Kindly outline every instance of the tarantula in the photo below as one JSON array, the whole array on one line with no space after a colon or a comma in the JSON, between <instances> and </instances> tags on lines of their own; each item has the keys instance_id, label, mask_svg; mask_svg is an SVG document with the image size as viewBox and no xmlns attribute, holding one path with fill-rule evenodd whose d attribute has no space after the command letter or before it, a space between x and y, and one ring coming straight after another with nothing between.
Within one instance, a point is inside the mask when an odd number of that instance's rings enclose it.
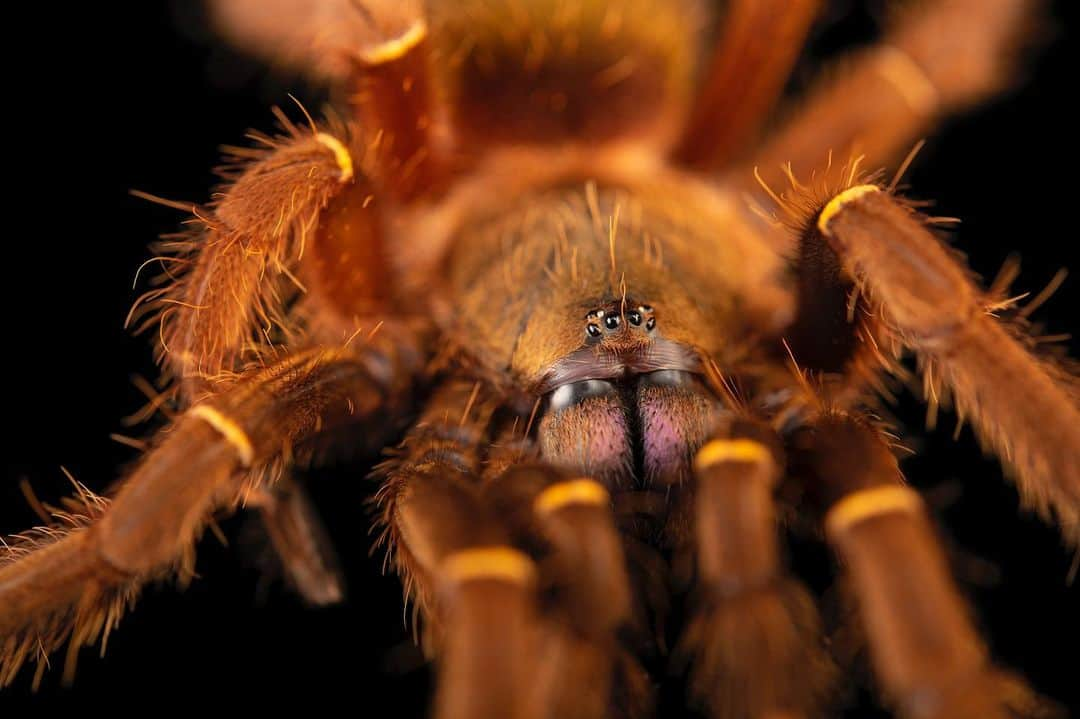
<instances>
[{"instance_id":1,"label":"tarantula","mask_svg":"<svg viewBox=\"0 0 1080 719\"><path fill-rule=\"evenodd\" d=\"M935 119L997 90L1030 10L1021 0L943 0L898 17L885 39L812 94L778 131L759 137L819 3L731 0L715 18L694 0L471 0L413 5L339 0L216 0L217 21L235 42L330 82L347 112L309 130L290 125L261 149L237 151L229 185L212 205L195 210L197 229L161 243L167 276L133 311L133 322L157 328L159 359L172 384L161 399L183 410L108 500L85 492L56 513L57 525L11 538L0 562L0 684L67 643L70 669L77 649L110 631L147 581L190 573L193 542L216 511L256 506L294 586L313 603L333 602L342 592L317 542L317 522L293 470L395 441L400 424L412 420L403 440L379 469L378 517L389 556L424 618L425 641L440 668L434 711L437 717L647 716L652 685L642 659L654 654L670 586L691 598L675 654L689 665L691 698L715 717L805 716L825 712L837 679L812 598L782 564L780 516L815 520L844 564L881 691L907 717L999 717L1040 710L1019 681L993 668L950 578L918 494L903 484L886 430L872 412L901 351L914 350L931 404L950 398L1015 475L1023 496L1075 542L1080 528L1080 419L1074 378L1064 363L1037 356L1024 334L993 316L1005 305L997 285L983 292L896 188L858 170L894 162Z\"/></svg>"}]
</instances>

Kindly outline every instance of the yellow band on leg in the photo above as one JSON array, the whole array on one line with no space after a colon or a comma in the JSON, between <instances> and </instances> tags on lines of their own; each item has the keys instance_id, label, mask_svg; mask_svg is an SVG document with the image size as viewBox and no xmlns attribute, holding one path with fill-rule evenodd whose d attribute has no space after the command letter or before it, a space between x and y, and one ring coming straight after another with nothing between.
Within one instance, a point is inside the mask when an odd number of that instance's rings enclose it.
<instances>
[{"instance_id":1,"label":"yellow band on leg","mask_svg":"<svg viewBox=\"0 0 1080 719\"><path fill-rule=\"evenodd\" d=\"M827 227L832 218L847 204L865 195L881 191L878 186L866 184L852 187L839 193L828 202L820 213L817 224L819 230L825 235L829 235Z\"/></svg>"},{"instance_id":2,"label":"yellow band on leg","mask_svg":"<svg viewBox=\"0 0 1080 719\"><path fill-rule=\"evenodd\" d=\"M245 431L234 421L209 405L201 404L192 408L188 411L189 416L195 417L205 421L221 434L224 439L236 449L242 466L248 467L252 464L254 457L254 448Z\"/></svg>"},{"instance_id":3,"label":"yellow band on leg","mask_svg":"<svg viewBox=\"0 0 1080 719\"><path fill-rule=\"evenodd\" d=\"M837 502L828 512L825 519L826 531L829 536L838 536L855 524L870 518L884 514L897 513L914 513L922 511L923 503L917 492L905 486L889 485L856 491Z\"/></svg>"},{"instance_id":4,"label":"yellow band on leg","mask_svg":"<svg viewBox=\"0 0 1080 719\"><path fill-rule=\"evenodd\" d=\"M594 480L586 478L580 478L553 484L538 494L534 502L534 509L538 514L545 515L565 506L574 504L595 505L603 506L609 503L610 497L606 488Z\"/></svg>"},{"instance_id":5,"label":"yellow band on leg","mask_svg":"<svg viewBox=\"0 0 1080 719\"><path fill-rule=\"evenodd\" d=\"M763 463L772 460L772 455L769 449L759 442L748 439L715 439L705 444L698 452L694 460L695 471L702 471L713 465L723 462L736 462Z\"/></svg>"},{"instance_id":6,"label":"yellow band on leg","mask_svg":"<svg viewBox=\"0 0 1080 719\"><path fill-rule=\"evenodd\" d=\"M407 30L397 37L374 46L361 52L360 57L362 61L370 65L378 65L398 59L406 54L426 37L427 31L427 24L422 20L417 20Z\"/></svg>"},{"instance_id":7,"label":"yellow band on leg","mask_svg":"<svg viewBox=\"0 0 1080 719\"><path fill-rule=\"evenodd\" d=\"M340 171L340 181L344 183L349 181L353 178L354 170L351 156L348 150L342 142L335 137L327 133L321 132L315 135L315 139L321 144L332 151Z\"/></svg>"},{"instance_id":8,"label":"yellow band on leg","mask_svg":"<svg viewBox=\"0 0 1080 719\"><path fill-rule=\"evenodd\" d=\"M441 573L444 578L456 584L478 579L501 580L523 585L533 584L536 574L535 562L524 553L510 546L488 546L471 548L452 553L443 560L441 566Z\"/></svg>"}]
</instances>

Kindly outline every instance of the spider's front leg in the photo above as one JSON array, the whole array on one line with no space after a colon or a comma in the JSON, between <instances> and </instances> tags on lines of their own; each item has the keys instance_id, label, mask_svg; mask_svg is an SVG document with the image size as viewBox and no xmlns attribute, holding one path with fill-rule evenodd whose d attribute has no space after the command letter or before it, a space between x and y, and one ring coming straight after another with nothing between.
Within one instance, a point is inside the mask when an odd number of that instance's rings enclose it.
<instances>
[{"instance_id":1,"label":"spider's front leg","mask_svg":"<svg viewBox=\"0 0 1080 719\"><path fill-rule=\"evenodd\" d=\"M1034 356L1022 340L989 313L990 300L986 300L965 271L914 211L874 185L861 185L841 192L823 208L812 227L837 257L842 268L884 319L885 330L919 353L929 393L952 393L961 415L971 419L979 435L1015 473L1024 501L1044 514L1054 517L1068 541L1080 541L1080 415L1075 378L1060 366Z\"/></svg>"},{"instance_id":2,"label":"spider's front leg","mask_svg":"<svg viewBox=\"0 0 1080 719\"><path fill-rule=\"evenodd\" d=\"M314 349L291 356L265 369L242 375L233 387L191 408L159 436L158 442L116 492L106 509L96 508L94 516L75 518L63 514L69 529L51 528L7 540L0 566L0 684L11 682L23 662L33 657L43 671L48 655L69 639L66 679L72 674L78 649L113 628L144 582L180 571L190 574L191 548L198 533L216 509L235 506L269 474L273 464L303 456L320 431L347 423L368 421L395 410L395 403L407 395L416 352L391 343L373 343L354 350Z\"/></svg>"}]
</instances>

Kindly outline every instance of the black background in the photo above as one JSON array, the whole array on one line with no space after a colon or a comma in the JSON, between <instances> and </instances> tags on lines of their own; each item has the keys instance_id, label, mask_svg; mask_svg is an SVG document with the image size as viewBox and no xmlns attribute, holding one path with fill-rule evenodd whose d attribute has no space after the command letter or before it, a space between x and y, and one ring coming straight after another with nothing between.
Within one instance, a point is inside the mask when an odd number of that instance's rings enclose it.
<instances>
[{"instance_id":1,"label":"black background","mask_svg":"<svg viewBox=\"0 0 1080 719\"><path fill-rule=\"evenodd\" d=\"M132 279L153 237L176 228L180 213L129 197L131 187L178 200L206 200L220 143L241 143L246 128L270 129L272 104L298 115L285 93L290 91L318 106L318 98L304 83L271 77L257 65L214 44L189 3L155 3L79 3L79 10L43 4L7 18L9 36L26 44L5 49L6 178L3 301L4 460L0 483L0 532L16 531L36 523L17 487L20 478L30 478L41 497L53 501L66 492L61 465L92 488L102 491L135 452L108 439L143 401L129 378L155 374L146 338L130 338L121 325L133 298ZM279 585L262 583L242 519L228 521L229 549L210 538L200 543L199 578L185 593L152 587L111 639L105 659L86 649L74 689L61 689L58 668L47 674L41 691L31 695L28 672L0 696L0 717L49 716L76 710L145 711L161 707L265 710L298 701L304 715L337 709L341 714L420 716L427 701L428 678L408 640L396 579L379 575L379 558L371 559L364 498L372 491L360 470L315 483L315 490L347 569L351 598L342 608L309 611ZM950 123L935 134L908 176L913 195L936 200L938 213L964 218L956 240L977 271L990 278L1011 250L1025 261L1016 291L1038 291L1069 258L1076 235L1076 112L1066 108L1076 90L1069 45L1075 37L1076 10L1064 1L1051 5L1056 33L1029 67L1019 91ZM1017 496L994 461L983 458L967 429L954 444L949 421L925 434L918 399L908 396L896 408L909 440L922 454L904 464L912 483L927 489L992 649L1004 665L1024 670L1036 687L1058 700L1080 707L1080 587L1065 585L1072 558L1053 529L1017 513ZM840 2L812 47L812 57L869 37L885 3ZM1054 332L1076 329L1077 284L1072 278L1038 317Z\"/></svg>"}]
</instances>

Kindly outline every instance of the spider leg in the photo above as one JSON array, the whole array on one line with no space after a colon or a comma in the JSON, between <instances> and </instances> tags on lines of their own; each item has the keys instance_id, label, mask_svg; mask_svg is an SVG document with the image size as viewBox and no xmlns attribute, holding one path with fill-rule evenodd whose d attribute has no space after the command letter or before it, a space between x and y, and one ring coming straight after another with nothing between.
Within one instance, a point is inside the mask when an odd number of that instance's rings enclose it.
<instances>
[{"instance_id":1,"label":"spider leg","mask_svg":"<svg viewBox=\"0 0 1080 719\"><path fill-rule=\"evenodd\" d=\"M680 162L701 170L721 167L755 139L753 135L777 100L801 48L807 32L822 4L820 0L777 1L737 0L728 4L721 21L720 34L705 73L706 83L699 93L675 155Z\"/></svg>"},{"instance_id":2,"label":"spider leg","mask_svg":"<svg viewBox=\"0 0 1080 719\"><path fill-rule=\"evenodd\" d=\"M371 345L353 351L312 349L243 376L232 388L191 408L159 436L158 443L122 483L106 509L97 501L87 517L58 516L69 528L48 528L17 537L5 544L0 567L0 684L10 683L22 663L37 653L39 672L45 668L45 656L69 640L65 678L71 679L78 649L113 628L144 582L180 571L190 575L192 543L214 509L235 505L272 470L272 464L303 455L305 443L320 431L395 411L412 374L399 367L400 354ZM389 379L373 369L386 365L394 369Z\"/></svg>"},{"instance_id":3,"label":"spider leg","mask_svg":"<svg viewBox=\"0 0 1080 719\"><path fill-rule=\"evenodd\" d=\"M691 658L691 691L717 719L775 716L815 716L821 713L835 670L824 648L821 624L815 605L803 585L783 573L773 492L781 472L782 448L774 430L755 421L733 420L729 427L696 452L693 506L693 539L697 570L697 606L681 644L680 653Z\"/></svg>"},{"instance_id":4,"label":"spider leg","mask_svg":"<svg viewBox=\"0 0 1080 719\"><path fill-rule=\"evenodd\" d=\"M810 487L825 510L826 537L843 564L855 594L874 667L885 695L905 719L1003 719L1007 717L1041 715L1038 703L1020 680L994 670L969 618L968 611L950 576L945 558L933 535L932 525L917 493L905 486L893 455L879 432L857 417L839 413L825 413L793 436L790 450L811 479Z\"/></svg>"},{"instance_id":5,"label":"spider leg","mask_svg":"<svg viewBox=\"0 0 1080 719\"><path fill-rule=\"evenodd\" d=\"M951 393L962 416L970 417L981 439L1015 472L1024 501L1058 521L1066 539L1080 541L1080 418L1076 381L1065 369L1033 355L1025 343L990 314L986 300L963 268L913 211L876 186L861 185L840 193L822 209L811 232L819 232L871 305L877 307L887 329L905 345L914 349L923 365L928 393L934 402L940 392Z\"/></svg>"},{"instance_id":6,"label":"spider leg","mask_svg":"<svg viewBox=\"0 0 1080 719\"><path fill-rule=\"evenodd\" d=\"M344 596L343 580L338 565L337 558L311 500L298 480L284 475L273 486L265 488L249 504L256 505L263 525L289 582L306 601L313 605L326 605L340 602Z\"/></svg>"},{"instance_id":7,"label":"spider leg","mask_svg":"<svg viewBox=\"0 0 1080 719\"><path fill-rule=\"evenodd\" d=\"M378 497L389 554L427 622L425 627L437 657L439 671L434 714L440 719L529 716L535 704L527 700L536 663L535 641L537 636L536 565L530 556L513 545L511 527L484 496L478 478L480 453L492 407L476 400L477 385L459 380L438 387L388 469L386 482Z\"/></svg>"},{"instance_id":8,"label":"spider leg","mask_svg":"<svg viewBox=\"0 0 1080 719\"><path fill-rule=\"evenodd\" d=\"M633 655L623 645L621 641L636 619L623 540L615 520L609 486L594 479L578 476L547 464L520 462L488 485L493 501L508 514L525 514L516 524L528 530L526 536L541 540L540 587L555 598L546 608L540 645L542 701L549 716L591 718L610 716L613 701L619 708L620 716L638 717L647 715L653 697L649 679Z\"/></svg>"},{"instance_id":9,"label":"spider leg","mask_svg":"<svg viewBox=\"0 0 1080 719\"><path fill-rule=\"evenodd\" d=\"M612 697L620 692L632 716L639 716L649 702L649 686L636 662L620 647L616 633L630 622L631 598L621 539L615 524L607 486L530 460L537 454L527 441L521 452L497 447L514 455L492 475L483 471L483 453L491 444L487 429L494 406L472 382L455 381L438 389L392 467L380 500L395 562L425 615L439 665L436 716L443 718L540 716L607 717ZM556 598L542 607L537 589Z\"/></svg>"},{"instance_id":10,"label":"spider leg","mask_svg":"<svg viewBox=\"0 0 1080 719\"><path fill-rule=\"evenodd\" d=\"M813 90L787 122L752 155L747 165L759 168L766 183L774 186L785 181L781 166L790 163L798 173L823 165L828 153L843 158L853 154L864 155L870 167L884 166L909 149L940 115L958 111L999 90L1011 77L1017 46L1028 37L1034 3L1029 0L940 0L932 3L919 3L901 16L880 45L853 55L836 77ZM750 184L754 181L747 167L736 168L732 177L736 183Z\"/></svg>"},{"instance_id":11,"label":"spider leg","mask_svg":"<svg viewBox=\"0 0 1080 719\"><path fill-rule=\"evenodd\" d=\"M401 12L386 33L387 39L357 54L354 62L349 99L373 151L372 172L377 183L387 196L397 201L406 202L426 193L441 189L448 169L447 150L448 139L442 128L445 114L436 99L435 80L431 75L432 51L427 20L418 8L411 13Z\"/></svg>"},{"instance_id":12,"label":"spider leg","mask_svg":"<svg viewBox=\"0 0 1080 719\"><path fill-rule=\"evenodd\" d=\"M150 313L139 329L150 327L161 320L159 358L180 382L180 392L189 403L239 367L256 334L283 325L283 296L295 291L292 270L315 230L325 205L349 183L366 184L364 178L357 178L346 142L326 132L305 133L290 125L290 137L272 141L272 150L233 150L243 169L208 211L195 210L198 229L178 239L168 239L157 248L171 256L167 285L151 292L133 310L129 322Z\"/></svg>"},{"instance_id":13,"label":"spider leg","mask_svg":"<svg viewBox=\"0 0 1080 719\"><path fill-rule=\"evenodd\" d=\"M246 0L208 0L209 17L216 30L236 46L276 63L326 82L345 83L353 76L357 55L375 53L389 45L406 35L417 19L422 19L421 3L410 0Z\"/></svg>"}]
</instances>

